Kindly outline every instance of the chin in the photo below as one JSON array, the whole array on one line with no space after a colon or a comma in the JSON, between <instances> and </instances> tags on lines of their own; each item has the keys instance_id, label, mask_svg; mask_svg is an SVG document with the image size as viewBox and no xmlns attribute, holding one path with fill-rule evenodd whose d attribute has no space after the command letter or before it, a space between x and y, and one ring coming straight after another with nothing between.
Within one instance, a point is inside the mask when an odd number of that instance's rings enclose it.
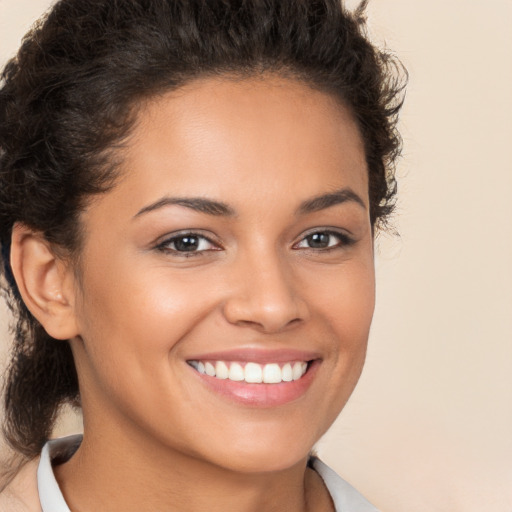
<instances>
[{"instance_id":1,"label":"chin","mask_svg":"<svg viewBox=\"0 0 512 512\"><path fill-rule=\"evenodd\" d=\"M238 435L231 437L229 441L224 440L216 445L226 447L221 453L211 454L217 460L217 464L227 469L240 473L260 473L284 471L304 462L308 457L313 446L320 436L305 432L303 428L294 428L292 433L289 429L283 429L282 433L277 433L274 428L268 427L272 432L267 432L262 428L255 432L250 428Z\"/></svg>"},{"instance_id":2,"label":"chin","mask_svg":"<svg viewBox=\"0 0 512 512\"><path fill-rule=\"evenodd\" d=\"M309 456L309 451L302 453L283 453L279 451L268 449L269 450L248 451L241 453L227 453L221 466L228 470L240 474L271 473L285 471L295 466L304 462Z\"/></svg>"}]
</instances>

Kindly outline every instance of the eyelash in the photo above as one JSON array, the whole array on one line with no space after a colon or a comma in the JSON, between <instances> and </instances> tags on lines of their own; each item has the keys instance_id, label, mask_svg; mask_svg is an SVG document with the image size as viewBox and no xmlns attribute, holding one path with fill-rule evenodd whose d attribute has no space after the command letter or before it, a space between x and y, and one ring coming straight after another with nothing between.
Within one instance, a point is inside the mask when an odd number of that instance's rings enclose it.
<instances>
[{"instance_id":1,"label":"eyelash","mask_svg":"<svg viewBox=\"0 0 512 512\"><path fill-rule=\"evenodd\" d=\"M182 232L165 239L156 246L156 249L164 253L178 255L182 257L187 257L187 258L196 256L208 251L215 250L213 251L221 250L221 248L218 244L214 242L208 237L200 233L191 231L189 232ZM199 240L199 244L205 241L214 248L211 248L194 251L182 251L175 249L168 247L172 244L175 244L177 241L186 239L187 238L195 238Z\"/></svg>"},{"instance_id":2,"label":"eyelash","mask_svg":"<svg viewBox=\"0 0 512 512\"><path fill-rule=\"evenodd\" d=\"M310 251L314 251L329 252L335 250L352 246L355 242L355 240L347 234L342 232L328 229L316 229L304 235L298 243L294 244L294 248L299 244L305 241L309 238L315 235L327 235L338 239L338 243L322 248L307 247L303 248Z\"/></svg>"},{"instance_id":3,"label":"eyelash","mask_svg":"<svg viewBox=\"0 0 512 512\"><path fill-rule=\"evenodd\" d=\"M209 251L218 251L223 249L208 237L200 233L191 231L177 234L165 239L156 246L156 249L164 253L177 255L188 258L197 256ZM304 235L298 242L293 245L293 249L298 250L304 249L309 251L318 252L328 252L345 247L349 247L355 243L355 240L345 233L327 229L317 229ZM329 245L321 248L309 247L300 248L298 245L306 241L315 235L326 235L337 238L338 242L333 245ZM198 239L198 246L205 241L212 246L211 248L188 251L182 251L175 248L168 247L178 241L188 238L193 238Z\"/></svg>"}]
</instances>

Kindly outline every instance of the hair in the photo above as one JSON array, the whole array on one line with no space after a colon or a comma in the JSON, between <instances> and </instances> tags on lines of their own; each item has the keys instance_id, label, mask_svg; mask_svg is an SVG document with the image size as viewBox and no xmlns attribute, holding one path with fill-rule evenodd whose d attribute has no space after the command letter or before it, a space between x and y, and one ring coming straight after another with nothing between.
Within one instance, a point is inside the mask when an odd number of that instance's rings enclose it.
<instances>
[{"instance_id":1,"label":"hair","mask_svg":"<svg viewBox=\"0 0 512 512\"><path fill-rule=\"evenodd\" d=\"M60 0L25 37L17 55L5 65L0 86L0 242L2 250L2 286L17 323L13 327L14 343L4 391L4 434L11 447L28 459L37 455L53 429L60 407L65 404L80 405L78 380L69 343L51 338L24 305L11 271L9 260L12 227L18 221L43 234L50 244L72 256L79 255L81 242L80 215L89 197L106 192L115 184L117 170L116 151L123 143L136 122L137 110L144 100L182 86L200 77L229 75L242 78L269 73L290 77L333 95L351 110L362 136L369 175L370 218L373 228L383 227L393 209L396 190L394 167L402 144L396 128L406 74L398 60L388 52L372 46L365 31L364 3L351 13L337 0Z\"/></svg>"}]
</instances>

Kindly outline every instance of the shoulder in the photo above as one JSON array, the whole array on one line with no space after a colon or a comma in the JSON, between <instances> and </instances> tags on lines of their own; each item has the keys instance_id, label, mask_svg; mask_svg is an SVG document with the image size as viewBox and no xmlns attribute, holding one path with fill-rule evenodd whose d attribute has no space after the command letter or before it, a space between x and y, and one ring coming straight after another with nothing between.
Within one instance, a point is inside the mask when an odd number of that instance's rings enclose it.
<instances>
[{"instance_id":1,"label":"shoulder","mask_svg":"<svg viewBox=\"0 0 512 512\"><path fill-rule=\"evenodd\" d=\"M314 456L310 458L309 465L319 474L331 496L337 512L380 512L367 500L350 484L343 479L329 467L318 458Z\"/></svg>"},{"instance_id":2,"label":"shoulder","mask_svg":"<svg viewBox=\"0 0 512 512\"><path fill-rule=\"evenodd\" d=\"M41 512L41 508L38 495L37 482L37 470L39 462L39 457L25 464L16 475L0 493L0 512Z\"/></svg>"}]
</instances>

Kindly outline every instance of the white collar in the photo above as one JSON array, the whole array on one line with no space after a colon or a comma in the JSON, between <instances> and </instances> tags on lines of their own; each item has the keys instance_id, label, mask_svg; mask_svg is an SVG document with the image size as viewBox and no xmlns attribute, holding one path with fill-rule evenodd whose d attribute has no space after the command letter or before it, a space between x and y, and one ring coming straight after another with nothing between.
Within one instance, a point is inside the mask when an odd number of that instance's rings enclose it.
<instances>
[{"instance_id":1,"label":"white collar","mask_svg":"<svg viewBox=\"0 0 512 512\"><path fill-rule=\"evenodd\" d=\"M336 512L380 512L370 503L351 485L343 479L328 466L315 456L310 458L309 464L321 477L328 491L335 506Z\"/></svg>"},{"instance_id":2,"label":"white collar","mask_svg":"<svg viewBox=\"0 0 512 512\"><path fill-rule=\"evenodd\" d=\"M37 473L37 483L42 512L71 512L65 501L61 491L55 478L52 466L52 462L59 458L63 461L69 459L80 445L82 439L82 435L76 435L49 441L45 444L42 451Z\"/></svg>"}]
</instances>

